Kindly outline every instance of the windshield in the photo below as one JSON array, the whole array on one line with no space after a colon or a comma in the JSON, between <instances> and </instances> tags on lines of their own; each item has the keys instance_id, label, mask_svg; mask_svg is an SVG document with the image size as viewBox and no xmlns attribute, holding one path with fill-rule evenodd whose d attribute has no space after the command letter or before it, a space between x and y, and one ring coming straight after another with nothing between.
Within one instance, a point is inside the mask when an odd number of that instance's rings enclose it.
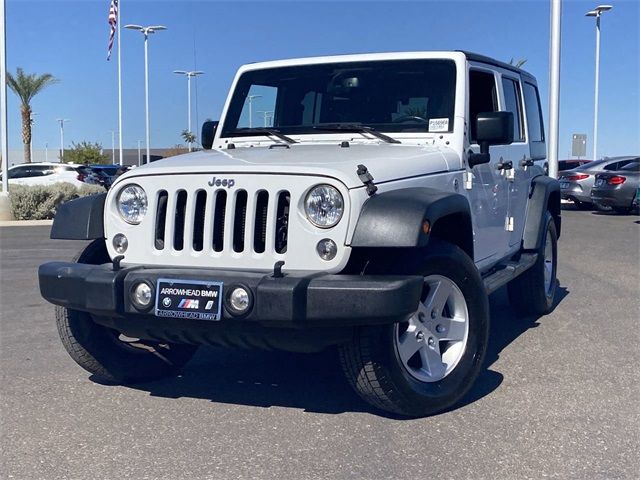
<instances>
[{"instance_id":1,"label":"windshield","mask_svg":"<svg viewBox=\"0 0 640 480\"><path fill-rule=\"evenodd\" d=\"M396 132L451 132L453 128L456 68L454 62L449 60L387 60L375 61L307 65L248 71L241 76L232 97L222 132L221 137L255 135L251 129L270 127L284 134L322 133L324 126L333 127L342 125L371 127L377 131Z\"/></svg>"}]
</instances>

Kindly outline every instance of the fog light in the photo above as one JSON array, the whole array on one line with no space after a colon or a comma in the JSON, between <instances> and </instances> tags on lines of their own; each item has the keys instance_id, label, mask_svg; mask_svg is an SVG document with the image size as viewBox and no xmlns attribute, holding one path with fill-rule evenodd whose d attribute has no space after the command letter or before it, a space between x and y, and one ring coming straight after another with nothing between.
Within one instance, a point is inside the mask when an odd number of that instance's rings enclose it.
<instances>
[{"instance_id":1,"label":"fog light","mask_svg":"<svg viewBox=\"0 0 640 480\"><path fill-rule=\"evenodd\" d=\"M153 291L151 286L145 282L139 282L133 289L131 293L131 299L135 307L143 310L148 309L151 304L153 300Z\"/></svg>"},{"instance_id":2,"label":"fog light","mask_svg":"<svg viewBox=\"0 0 640 480\"><path fill-rule=\"evenodd\" d=\"M229 304L232 309L237 313L245 313L250 306L251 301L249 293L245 288L241 287L237 287L233 289L229 297Z\"/></svg>"},{"instance_id":3,"label":"fog light","mask_svg":"<svg viewBox=\"0 0 640 480\"><path fill-rule=\"evenodd\" d=\"M333 240L329 239L324 239L319 241L316 247L316 251L321 258L326 261L329 261L334 259L337 253L337 245Z\"/></svg>"},{"instance_id":4,"label":"fog light","mask_svg":"<svg viewBox=\"0 0 640 480\"><path fill-rule=\"evenodd\" d=\"M114 237L112 241L113 246L116 252L120 254L121 254L125 253L128 247L128 240L126 236L123 234L119 233L114 236Z\"/></svg>"}]
</instances>

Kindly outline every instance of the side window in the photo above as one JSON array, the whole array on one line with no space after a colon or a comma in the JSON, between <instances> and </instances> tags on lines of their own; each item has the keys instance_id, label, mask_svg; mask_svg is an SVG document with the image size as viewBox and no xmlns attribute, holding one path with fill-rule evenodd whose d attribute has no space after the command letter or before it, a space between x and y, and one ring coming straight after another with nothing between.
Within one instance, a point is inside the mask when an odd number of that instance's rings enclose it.
<instances>
[{"instance_id":1,"label":"side window","mask_svg":"<svg viewBox=\"0 0 640 480\"><path fill-rule=\"evenodd\" d=\"M8 179L11 179L24 178L29 176L29 168L27 167L16 167L18 168L11 169L8 173Z\"/></svg>"},{"instance_id":2,"label":"side window","mask_svg":"<svg viewBox=\"0 0 640 480\"><path fill-rule=\"evenodd\" d=\"M238 128L247 128L268 127L273 125L273 120L275 112L276 98L278 89L275 87L260 85L252 85L245 99L245 101L238 124Z\"/></svg>"},{"instance_id":3,"label":"side window","mask_svg":"<svg viewBox=\"0 0 640 480\"><path fill-rule=\"evenodd\" d=\"M48 166L32 166L31 168L30 177L34 177L45 176L53 174L54 172L53 168L52 168Z\"/></svg>"},{"instance_id":4,"label":"side window","mask_svg":"<svg viewBox=\"0 0 640 480\"><path fill-rule=\"evenodd\" d=\"M529 142L540 142L544 141L544 133L542 120L542 116L539 97L537 87L529 83L524 83L524 95L529 136Z\"/></svg>"},{"instance_id":5,"label":"side window","mask_svg":"<svg viewBox=\"0 0 640 480\"><path fill-rule=\"evenodd\" d=\"M603 167L603 170L612 171L618 170L621 166L621 163L623 162L614 162L609 164L608 164Z\"/></svg>"},{"instance_id":6,"label":"side window","mask_svg":"<svg viewBox=\"0 0 640 480\"><path fill-rule=\"evenodd\" d=\"M470 138L471 144L476 142L477 117L479 113L498 111L497 91L494 74L489 72L471 70L469 76L470 85L469 90L470 94L469 102Z\"/></svg>"},{"instance_id":7,"label":"side window","mask_svg":"<svg viewBox=\"0 0 640 480\"><path fill-rule=\"evenodd\" d=\"M519 83L511 78L502 77L502 83L505 101L504 111L513 112L514 122L514 135L513 137L515 142L525 140L524 135L523 121L521 100Z\"/></svg>"}]
</instances>

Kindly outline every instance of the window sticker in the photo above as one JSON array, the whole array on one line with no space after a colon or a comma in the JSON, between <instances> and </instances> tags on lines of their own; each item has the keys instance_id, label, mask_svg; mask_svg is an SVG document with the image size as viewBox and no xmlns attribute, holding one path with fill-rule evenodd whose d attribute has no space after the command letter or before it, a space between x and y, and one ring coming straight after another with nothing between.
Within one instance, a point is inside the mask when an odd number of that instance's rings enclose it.
<instances>
[{"instance_id":1,"label":"window sticker","mask_svg":"<svg viewBox=\"0 0 640 480\"><path fill-rule=\"evenodd\" d=\"M449 132L449 118L434 118L429 120L429 124L428 131L431 132Z\"/></svg>"}]
</instances>

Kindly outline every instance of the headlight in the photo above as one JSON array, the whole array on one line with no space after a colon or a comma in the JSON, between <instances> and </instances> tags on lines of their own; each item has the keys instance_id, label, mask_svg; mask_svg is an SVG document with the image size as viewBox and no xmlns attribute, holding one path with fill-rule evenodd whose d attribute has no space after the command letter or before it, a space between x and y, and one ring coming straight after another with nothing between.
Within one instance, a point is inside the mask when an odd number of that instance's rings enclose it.
<instances>
[{"instance_id":1,"label":"headlight","mask_svg":"<svg viewBox=\"0 0 640 480\"><path fill-rule=\"evenodd\" d=\"M133 183L122 188L119 192L116 198L116 202L119 213L126 222L132 224L139 224L142 220L147 212L148 204L147 196L143 188Z\"/></svg>"},{"instance_id":2,"label":"headlight","mask_svg":"<svg viewBox=\"0 0 640 480\"><path fill-rule=\"evenodd\" d=\"M335 226L340 220L343 214L344 208L344 203L342 195L337 189L330 185L319 185L310 190L306 197L304 204L305 212L308 219L313 225L322 228L329 228Z\"/></svg>"}]
</instances>

